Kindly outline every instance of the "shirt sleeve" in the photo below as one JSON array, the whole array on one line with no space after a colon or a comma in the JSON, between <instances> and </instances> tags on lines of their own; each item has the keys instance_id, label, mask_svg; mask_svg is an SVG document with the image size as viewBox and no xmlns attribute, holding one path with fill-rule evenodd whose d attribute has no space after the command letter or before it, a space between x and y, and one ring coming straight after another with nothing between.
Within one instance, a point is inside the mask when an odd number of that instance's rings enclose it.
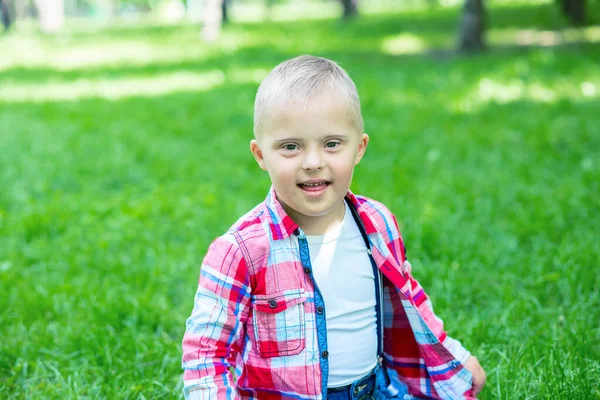
<instances>
[{"instance_id":1,"label":"shirt sleeve","mask_svg":"<svg viewBox=\"0 0 600 400\"><path fill-rule=\"evenodd\" d=\"M460 341L447 336L445 341L443 343L444 345L450 352L454 357L457 360L464 365L471 356L471 352L464 348Z\"/></svg>"},{"instance_id":2,"label":"shirt sleeve","mask_svg":"<svg viewBox=\"0 0 600 400\"><path fill-rule=\"evenodd\" d=\"M182 345L183 355L182 362L184 387L183 391L186 399L219 400L239 399L229 368L236 366L236 359L242 348L244 339L243 334L249 312L250 288L246 263L241 251L233 235L225 235L214 241L209 248L201 266L199 282L192 313L188 319Z\"/></svg>"}]
</instances>

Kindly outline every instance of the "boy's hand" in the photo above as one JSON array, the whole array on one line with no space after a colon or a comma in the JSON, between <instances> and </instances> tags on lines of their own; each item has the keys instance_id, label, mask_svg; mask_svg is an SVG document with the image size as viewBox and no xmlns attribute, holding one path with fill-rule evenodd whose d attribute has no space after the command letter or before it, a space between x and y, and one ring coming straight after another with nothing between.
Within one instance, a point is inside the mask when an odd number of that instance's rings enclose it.
<instances>
[{"instance_id":1,"label":"boy's hand","mask_svg":"<svg viewBox=\"0 0 600 400\"><path fill-rule=\"evenodd\" d=\"M473 388L473 396L477 396L482 389L485 384L486 380L486 374L480 364L478 360L475 356L471 356L467 361L464 367L471 372L473 377L473 382L472 380Z\"/></svg>"}]
</instances>

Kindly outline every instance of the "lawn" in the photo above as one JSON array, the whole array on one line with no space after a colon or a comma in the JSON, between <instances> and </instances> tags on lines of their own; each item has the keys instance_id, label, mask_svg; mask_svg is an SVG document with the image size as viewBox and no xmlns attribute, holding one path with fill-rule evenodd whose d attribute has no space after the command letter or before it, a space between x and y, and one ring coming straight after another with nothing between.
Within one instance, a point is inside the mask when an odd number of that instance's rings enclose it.
<instances>
[{"instance_id":1,"label":"lawn","mask_svg":"<svg viewBox=\"0 0 600 400\"><path fill-rule=\"evenodd\" d=\"M201 261L208 245L244 212L263 199L269 187L268 176L257 168L247 146L252 134L253 97L259 82L276 63L304 52L333 58L348 70L359 88L370 146L355 174L352 191L382 200L398 217L415 274L429 293L450 335L459 339L478 356L489 377L481 399L600 399L600 26L551 33L566 26L552 2L527 5L497 4L489 10L491 50L478 56L456 56L447 50L454 44L458 8L438 8L366 15L345 25L334 19L230 24L216 45L199 43L198 29L190 25L119 27L97 31L76 31L53 38L26 33L0 37L0 340L0 399L132 399L175 398L181 394L180 344L193 299Z\"/></svg>"}]
</instances>

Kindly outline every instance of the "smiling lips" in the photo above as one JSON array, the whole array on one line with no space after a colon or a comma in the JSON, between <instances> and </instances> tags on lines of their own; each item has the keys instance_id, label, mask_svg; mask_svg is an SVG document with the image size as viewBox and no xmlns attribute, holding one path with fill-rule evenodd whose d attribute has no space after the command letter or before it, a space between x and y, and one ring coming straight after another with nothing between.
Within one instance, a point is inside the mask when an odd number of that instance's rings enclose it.
<instances>
[{"instance_id":1,"label":"smiling lips","mask_svg":"<svg viewBox=\"0 0 600 400\"><path fill-rule=\"evenodd\" d=\"M298 185L302 190L310 192L319 192L324 190L330 183L329 181L323 180L310 180L299 184Z\"/></svg>"}]
</instances>

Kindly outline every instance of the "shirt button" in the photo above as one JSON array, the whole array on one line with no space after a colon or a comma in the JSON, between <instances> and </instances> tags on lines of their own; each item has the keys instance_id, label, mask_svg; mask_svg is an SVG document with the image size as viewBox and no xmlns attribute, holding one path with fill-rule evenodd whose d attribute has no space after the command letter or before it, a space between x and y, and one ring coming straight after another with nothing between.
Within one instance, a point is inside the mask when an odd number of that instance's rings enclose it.
<instances>
[{"instance_id":1,"label":"shirt button","mask_svg":"<svg viewBox=\"0 0 600 400\"><path fill-rule=\"evenodd\" d=\"M273 299L272 299L268 301L269 306L273 309L277 307L277 302Z\"/></svg>"},{"instance_id":2,"label":"shirt button","mask_svg":"<svg viewBox=\"0 0 600 400\"><path fill-rule=\"evenodd\" d=\"M317 309L317 313L322 314L324 310L325 309L321 306L318 306Z\"/></svg>"},{"instance_id":3,"label":"shirt button","mask_svg":"<svg viewBox=\"0 0 600 400\"><path fill-rule=\"evenodd\" d=\"M304 272L308 274L310 274L311 271L310 268L306 267L305 269L304 267Z\"/></svg>"},{"instance_id":4,"label":"shirt button","mask_svg":"<svg viewBox=\"0 0 600 400\"><path fill-rule=\"evenodd\" d=\"M328 358L329 353L328 352L327 350L326 350L322 352L322 357L324 358Z\"/></svg>"}]
</instances>

